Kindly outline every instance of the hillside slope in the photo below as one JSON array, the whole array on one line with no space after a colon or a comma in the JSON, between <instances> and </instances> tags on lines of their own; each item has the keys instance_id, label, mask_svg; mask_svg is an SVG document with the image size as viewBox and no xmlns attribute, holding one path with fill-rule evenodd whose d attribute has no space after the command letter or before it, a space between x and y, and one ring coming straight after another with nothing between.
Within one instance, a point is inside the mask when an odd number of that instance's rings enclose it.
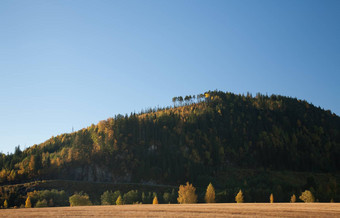
<instances>
[{"instance_id":1,"label":"hillside slope","mask_svg":"<svg viewBox=\"0 0 340 218\"><path fill-rule=\"evenodd\" d=\"M108 182L130 182L168 184L176 185L188 180L195 183L210 180L223 181L229 169L243 168L252 170L308 172L338 174L340 169L340 117L306 102L292 98L274 95L270 96L258 95L253 97L215 91L202 95L174 98L175 107L152 110L138 114L119 115L71 134L63 134L52 138L41 144L33 146L23 151L17 148L14 154L0 156L0 183L5 184L17 183L39 179L61 179Z\"/></svg>"}]
</instances>

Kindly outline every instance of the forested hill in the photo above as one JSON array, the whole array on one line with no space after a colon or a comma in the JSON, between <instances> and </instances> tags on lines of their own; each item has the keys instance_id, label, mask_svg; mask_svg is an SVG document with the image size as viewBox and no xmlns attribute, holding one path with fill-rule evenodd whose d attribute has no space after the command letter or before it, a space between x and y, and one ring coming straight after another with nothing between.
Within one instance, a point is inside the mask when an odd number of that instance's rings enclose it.
<instances>
[{"instance_id":1,"label":"forested hill","mask_svg":"<svg viewBox=\"0 0 340 218\"><path fill-rule=\"evenodd\" d=\"M17 147L14 153L9 155L1 154L0 161L0 183L5 184L40 179L60 179L114 182L149 182L163 184L177 184L187 181L196 182L202 179L220 176L230 168L257 169L276 171L339 172L340 168L340 117L304 101L293 98L274 95L270 96L259 95L255 97L215 91L195 96L177 97L173 98L174 106L125 116L119 115L73 133L60 135L22 151Z\"/></svg>"}]
</instances>

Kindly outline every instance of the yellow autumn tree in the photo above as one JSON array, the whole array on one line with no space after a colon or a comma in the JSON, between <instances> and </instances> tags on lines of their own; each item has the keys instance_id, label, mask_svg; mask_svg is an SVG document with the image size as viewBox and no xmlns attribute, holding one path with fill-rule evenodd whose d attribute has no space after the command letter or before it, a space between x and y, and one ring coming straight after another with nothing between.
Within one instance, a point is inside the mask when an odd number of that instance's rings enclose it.
<instances>
[{"instance_id":1,"label":"yellow autumn tree","mask_svg":"<svg viewBox=\"0 0 340 218\"><path fill-rule=\"evenodd\" d=\"M36 166L34 156L33 155L30 157L29 168L30 171L34 171L35 169L35 164Z\"/></svg>"},{"instance_id":2,"label":"yellow autumn tree","mask_svg":"<svg viewBox=\"0 0 340 218\"><path fill-rule=\"evenodd\" d=\"M205 199L206 203L215 203L215 190L212 184L210 183L207 188L205 196Z\"/></svg>"},{"instance_id":3,"label":"yellow autumn tree","mask_svg":"<svg viewBox=\"0 0 340 218\"><path fill-rule=\"evenodd\" d=\"M311 203L315 201L315 199L313 195L309 190L305 190L301 195L299 198L306 203Z\"/></svg>"},{"instance_id":4,"label":"yellow autumn tree","mask_svg":"<svg viewBox=\"0 0 340 218\"><path fill-rule=\"evenodd\" d=\"M25 202L25 208L31 208L32 206L30 196L28 196Z\"/></svg>"},{"instance_id":5,"label":"yellow autumn tree","mask_svg":"<svg viewBox=\"0 0 340 218\"><path fill-rule=\"evenodd\" d=\"M156 195L153 200L153 204L158 204L158 200Z\"/></svg>"},{"instance_id":6,"label":"yellow autumn tree","mask_svg":"<svg viewBox=\"0 0 340 218\"><path fill-rule=\"evenodd\" d=\"M193 185L188 182L187 182L185 186L184 185L180 185L179 189L178 194L179 197L177 199L178 203L182 204L186 204L195 203L197 202L197 197L196 192L195 194L196 189Z\"/></svg>"},{"instance_id":7,"label":"yellow autumn tree","mask_svg":"<svg viewBox=\"0 0 340 218\"><path fill-rule=\"evenodd\" d=\"M235 198L235 201L238 203L243 203L244 201L244 199L243 194L241 188Z\"/></svg>"},{"instance_id":8,"label":"yellow autumn tree","mask_svg":"<svg viewBox=\"0 0 340 218\"><path fill-rule=\"evenodd\" d=\"M119 195L116 201L116 205L123 205L123 201L121 195Z\"/></svg>"},{"instance_id":9,"label":"yellow autumn tree","mask_svg":"<svg viewBox=\"0 0 340 218\"><path fill-rule=\"evenodd\" d=\"M296 201L296 197L294 193L291 197L290 203L295 203Z\"/></svg>"},{"instance_id":10,"label":"yellow autumn tree","mask_svg":"<svg viewBox=\"0 0 340 218\"><path fill-rule=\"evenodd\" d=\"M270 199L270 203L274 203L274 198L272 193L271 192Z\"/></svg>"},{"instance_id":11,"label":"yellow autumn tree","mask_svg":"<svg viewBox=\"0 0 340 218\"><path fill-rule=\"evenodd\" d=\"M6 199L4 202L4 208L7 209L8 207L8 203Z\"/></svg>"}]
</instances>

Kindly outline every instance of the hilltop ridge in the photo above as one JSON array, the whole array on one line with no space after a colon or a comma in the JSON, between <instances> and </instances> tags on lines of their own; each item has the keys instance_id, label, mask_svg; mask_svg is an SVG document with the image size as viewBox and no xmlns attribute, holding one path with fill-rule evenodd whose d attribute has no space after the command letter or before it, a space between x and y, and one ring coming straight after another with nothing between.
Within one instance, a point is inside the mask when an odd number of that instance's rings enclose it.
<instances>
[{"instance_id":1,"label":"hilltop ridge","mask_svg":"<svg viewBox=\"0 0 340 218\"><path fill-rule=\"evenodd\" d=\"M60 179L114 183L129 182L176 185L189 180L198 183L209 180L224 181L224 177L230 169L238 169L325 173L338 173L340 169L340 117L301 100L277 95L268 96L257 94L254 98L250 95L238 95L217 91L210 91L196 96L173 97L174 107L145 111L138 114L118 115L73 133L60 135L22 151L17 147L14 154L0 156L0 183L5 184L17 183L39 179Z\"/></svg>"}]
</instances>

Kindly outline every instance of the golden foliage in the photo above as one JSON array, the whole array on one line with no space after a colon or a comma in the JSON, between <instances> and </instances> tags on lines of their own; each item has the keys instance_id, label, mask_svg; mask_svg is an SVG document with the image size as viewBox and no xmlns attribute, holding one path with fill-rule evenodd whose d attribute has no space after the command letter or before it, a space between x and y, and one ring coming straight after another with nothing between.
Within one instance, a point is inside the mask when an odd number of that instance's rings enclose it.
<instances>
[{"instance_id":1,"label":"golden foliage","mask_svg":"<svg viewBox=\"0 0 340 218\"><path fill-rule=\"evenodd\" d=\"M7 180L10 181L14 181L17 175L16 171L15 170L11 170L9 175L7 176Z\"/></svg>"},{"instance_id":2,"label":"golden foliage","mask_svg":"<svg viewBox=\"0 0 340 218\"><path fill-rule=\"evenodd\" d=\"M205 196L205 199L206 203L215 203L215 190L212 184L210 183L207 188Z\"/></svg>"},{"instance_id":3,"label":"golden foliage","mask_svg":"<svg viewBox=\"0 0 340 218\"><path fill-rule=\"evenodd\" d=\"M121 196L120 194L116 201L116 205L123 205L123 201Z\"/></svg>"},{"instance_id":4,"label":"golden foliage","mask_svg":"<svg viewBox=\"0 0 340 218\"><path fill-rule=\"evenodd\" d=\"M184 185L180 185L178 193L179 197L178 196L177 201L181 204L185 204L196 203L197 201L197 196L195 192L196 188L191 184L188 181L184 187Z\"/></svg>"},{"instance_id":5,"label":"golden foliage","mask_svg":"<svg viewBox=\"0 0 340 218\"><path fill-rule=\"evenodd\" d=\"M274 203L274 198L272 193L271 192L270 199L270 203Z\"/></svg>"},{"instance_id":6,"label":"golden foliage","mask_svg":"<svg viewBox=\"0 0 340 218\"><path fill-rule=\"evenodd\" d=\"M6 199L4 202L4 207L5 209L8 208L8 203Z\"/></svg>"},{"instance_id":7,"label":"golden foliage","mask_svg":"<svg viewBox=\"0 0 340 218\"><path fill-rule=\"evenodd\" d=\"M27 192L27 196L31 198L34 198L36 195L37 197L38 191L34 190L33 192Z\"/></svg>"},{"instance_id":8,"label":"golden foliage","mask_svg":"<svg viewBox=\"0 0 340 218\"><path fill-rule=\"evenodd\" d=\"M309 190L305 190L301 195L299 198L300 199L306 203L311 203L315 201L315 199L313 195Z\"/></svg>"},{"instance_id":9,"label":"golden foliage","mask_svg":"<svg viewBox=\"0 0 340 218\"><path fill-rule=\"evenodd\" d=\"M36 165L35 160L33 154L30 158L29 166L29 170L32 171L34 171L35 167L35 163Z\"/></svg>"},{"instance_id":10,"label":"golden foliage","mask_svg":"<svg viewBox=\"0 0 340 218\"><path fill-rule=\"evenodd\" d=\"M291 197L290 203L295 203L296 201L296 197L294 193Z\"/></svg>"},{"instance_id":11,"label":"golden foliage","mask_svg":"<svg viewBox=\"0 0 340 218\"><path fill-rule=\"evenodd\" d=\"M60 153L61 157L63 157L63 159L66 155L67 153L68 155L68 148L64 147L64 149L63 147Z\"/></svg>"},{"instance_id":12,"label":"golden foliage","mask_svg":"<svg viewBox=\"0 0 340 218\"><path fill-rule=\"evenodd\" d=\"M106 121L101 121L97 124L98 128L98 132L104 132L105 130Z\"/></svg>"},{"instance_id":13,"label":"golden foliage","mask_svg":"<svg viewBox=\"0 0 340 218\"><path fill-rule=\"evenodd\" d=\"M99 152L101 148L99 144L98 143L94 143L93 146L92 150L92 154L98 153Z\"/></svg>"},{"instance_id":14,"label":"golden foliage","mask_svg":"<svg viewBox=\"0 0 340 218\"><path fill-rule=\"evenodd\" d=\"M73 148L70 148L68 151L67 157L66 160L67 162L71 162L73 159Z\"/></svg>"},{"instance_id":15,"label":"golden foliage","mask_svg":"<svg viewBox=\"0 0 340 218\"><path fill-rule=\"evenodd\" d=\"M244 199L243 194L241 188L235 198L235 201L238 203L243 203L244 201Z\"/></svg>"},{"instance_id":16,"label":"golden foliage","mask_svg":"<svg viewBox=\"0 0 340 218\"><path fill-rule=\"evenodd\" d=\"M30 196L28 196L25 202L25 208L31 208L32 207L31 200Z\"/></svg>"},{"instance_id":17,"label":"golden foliage","mask_svg":"<svg viewBox=\"0 0 340 218\"><path fill-rule=\"evenodd\" d=\"M61 160L59 156L58 158L57 156L56 161L57 166L63 165L61 164L63 163L62 158Z\"/></svg>"},{"instance_id":18,"label":"golden foliage","mask_svg":"<svg viewBox=\"0 0 340 218\"><path fill-rule=\"evenodd\" d=\"M3 168L0 172L0 180L5 180L3 179L7 178L7 170Z\"/></svg>"},{"instance_id":19,"label":"golden foliage","mask_svg":"<svg viewBox=\"0 0 340 218\"><path fill-rule=\"evenodd\" d=\"M158 200L156 195L153 200L153 203L151 204L158 204Z\"/></svg>"}]
</instances>

